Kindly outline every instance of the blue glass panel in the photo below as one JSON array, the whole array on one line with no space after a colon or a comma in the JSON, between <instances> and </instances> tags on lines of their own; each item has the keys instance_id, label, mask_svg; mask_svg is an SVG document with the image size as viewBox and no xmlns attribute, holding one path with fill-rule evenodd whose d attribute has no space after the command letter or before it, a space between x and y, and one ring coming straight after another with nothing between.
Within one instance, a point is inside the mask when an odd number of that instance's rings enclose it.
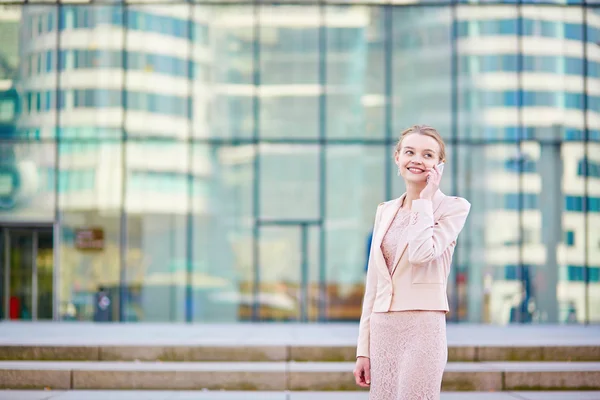
<instances>
[{"instance_id":1,"label":"blue glass panel","mask_svg":"<svg viewBox=\"0 0 600 400\"><path fill-rule=\"evenodd\" d=\"M573 75L581 75L583 74L584 64L583 59L579 58L569 57L565 57L565 70L566 74ZM596 67L599 65L595 63Z\"/></svg>"},{"instance_id":2,"label":"blue glass panel","mask_svg":"<svg viewBox=\"0 0 600 400\"><path fill-rule=\"evenodd\" d=\"M584 96L581 94L568 93L566 94L565 95L565 106L566 108L575 109L583 109L584 105Z\"/></svg>"},{"instance_id":3,"label":"blue glass panel","mask_svg":"<svg viewBox=\"0 0 600 400\"><path fill-rule=\"evenodd\" d=\"M565 23L564 30L565 28L565 37L566 39L582 41L583 39L583 25L581 24Z\"/></svg>"},{"instance_id":4,"label":"blue glass panel","mask_svg":"<svg viewBox=\"0 0 600 400\"><path fill-rule=\"evenodd\" d=\"M540 21L541 35L545 37L559 38L559 24L558 22L550 21Z\"/></svg>"},{"instance_id":5,"label":"blue glass panel","mask_svg":"<svg viewBox=\"0 0 600 400\"><path fill-rule=\"evenodd\" d=\"M575 232L571 231L566 231L565 234L565 244L568 246L574 246L575 244Z\"/></svg>"}]
</instances>

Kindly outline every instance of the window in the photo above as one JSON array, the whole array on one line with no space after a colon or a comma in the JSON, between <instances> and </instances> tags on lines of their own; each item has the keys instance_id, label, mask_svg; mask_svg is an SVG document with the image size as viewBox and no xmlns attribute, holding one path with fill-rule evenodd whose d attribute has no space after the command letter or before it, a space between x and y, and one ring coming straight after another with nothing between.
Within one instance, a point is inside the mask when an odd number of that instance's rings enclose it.
<instances>
[{"instance_id":1,"label":"window","mask_svg":"<svg viewBox=\"0 0 600 400\"><path fill-rule=\"evenodd\" d=\"M49 91L45 91L44 111L50 111L54 106L52 102L52 96L53 92L48 90Z\"/></svg>"},{"instance_id":2,"label":"window","mask_svg":"<svg viewBox=\"0 0 600 400\"><path fill-rule=\"evenodd\" d=\"M45 63L45 72L47 73L51 72L54 68L53 58L53 52L52 50L48 50L47 52L46 50Z\"/></svg>"},{"instance_id":3,"label":"window","mask_svg":"<svg viewBox=\"0 0 600 400\"><path fill-rule=\"evenodd\" d=\"M600 212L600 197L588 197L586 203L584 197L580 196L566 196L565 201L566 211L584 212L584 206L587 202L587 212Z\"/></svg>"},{"instance_id":4,"label":"window","mask_svg":"<svg viewBox=\"0 0 600 400\"><path fill-rule=\"evenodd\" d=\"M47 32L49 32L53 31L54 27L54 15L53 13L49 13L47 16Z\"/></svg>"},{"instance_id":5,"label":"window","mask_svg":"<svg viewBox=\"0 0 600 400\"><path fill-rule=\"evenodd\" d=\"M505 161L505 170L512 172L535 173L537 170L537 165L535 160L527 159L521 159L513 158Z\"/></svg>"},{"instance_id":6,"label":"window","mask_svg":"<svg viewBox=\"0 0 600 400\"><path fill-rule=\"evenodd\" d=\"M584 266L568 265L567 268L567 279L570 281L578 281L582 282L585 281L585 275L586 269ZM588 282L600 282L600 268L596 267L590 267L587 269L588 275Z\"/></svg>"},{"instance_id":7,"label":"window","mask_svg":"<svg viewBox=\"0 0 600 400\"><path fill-rule=\"evenodd\" d=\"M539 208L539 198L538 194L532 193L522 193L521 200L519 194L513 193L508 193L504 195L504 208L508 210L520 210L519 204L522 210L533 210Z\"/></svg>"},{"instance_id":8,"label":"window","mask_svg":"<svg viewBox=\"0 0 600 400\"><path fill-rule=\"evenodd\" d=\"M5 99L0 101L0 122L12 122L15 116L15 105L14 101Z\"/></svg>"},{"instance_id":9,"label":"window","mask_svg":"<svg viewBox=\"0 0 600 400\"><path fill-rule=\"evenodd\" d=\"M573 231L568 231L564 232L564 237L565 245L571 247L575 245L575 232Z\"/></svg>"},{"instance_id":10,"label":"window","mask_svg":"<svg viewBox=\"0 0 600 400\"><path fill-rule=\"evenodd\" d=\"M566 39L581 41L583 40L583 25L579 24L567 23L565 25L565 29L564 33Z\"/></svg>"},{"instance_id":11,"label":"window","mask_svg":"<svg viewBox=\"0 0 600 400\"><path fill-rule=\"evenodd\" d=\"M568 93L566 94L565 95L565 108L576 109L583 109L584 107L584 98L582 94Z\"/></svg>"},{"instance_id":12,"label":"window","mask_svg":"<svg viewBox=\"0 0 600 400\"><path fill-rule=\"evenodd\" d=\"M600 178L600 163L593 162L588 160L587 165L585 159L583 159L578 162L578 173L577 171L578 176Z\"/></svg>"},{"instance_id":13,"label":"window","mask_svg":"<svg viewBox=\"0 0 600 400\"><path fill-rule=\"evenodd\" d=\"M571 75L583 75L583 69L584 63L583 59L579 58L569 57L564 57L565 65L565 73ZM598 63L590 63L590 67L594 66L598 69Z\"/></svg>"}]
</instances>

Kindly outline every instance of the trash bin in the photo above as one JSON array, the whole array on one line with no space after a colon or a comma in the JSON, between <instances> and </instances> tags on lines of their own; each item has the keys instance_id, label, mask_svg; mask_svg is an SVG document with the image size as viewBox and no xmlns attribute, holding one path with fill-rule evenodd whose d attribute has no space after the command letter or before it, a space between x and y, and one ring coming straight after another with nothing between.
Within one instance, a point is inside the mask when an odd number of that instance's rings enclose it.
<instances>
[{"instance_id":1,"label":"trash bin","mask_svg":"<svg viewBox=\"0 0 600 400\"><path fill-rule=\"evenodd\" d=\"M95 296L95 302L94 322L108 322L112 321L112 300L109 292L104 289L106 288L100 287L98 291Z\"/></svg>"}]
</instances>

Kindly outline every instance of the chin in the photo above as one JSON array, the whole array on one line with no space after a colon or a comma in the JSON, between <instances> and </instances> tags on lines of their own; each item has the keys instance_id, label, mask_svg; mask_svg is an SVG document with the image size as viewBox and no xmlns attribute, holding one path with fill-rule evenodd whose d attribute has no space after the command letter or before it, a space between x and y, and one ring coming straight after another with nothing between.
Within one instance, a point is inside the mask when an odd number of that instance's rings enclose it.
<instances>
[{"instance_id":1,"label":"chin","mask_svg":"<svg viewBox=\"0 0 600 400\"><path fill-rule=\"evenodd\" d=\"M404 177L407 181L415 183L421 183L426 181L426 177L422 176L414 175L408 175Z\"/></svg>"}]
</instances>

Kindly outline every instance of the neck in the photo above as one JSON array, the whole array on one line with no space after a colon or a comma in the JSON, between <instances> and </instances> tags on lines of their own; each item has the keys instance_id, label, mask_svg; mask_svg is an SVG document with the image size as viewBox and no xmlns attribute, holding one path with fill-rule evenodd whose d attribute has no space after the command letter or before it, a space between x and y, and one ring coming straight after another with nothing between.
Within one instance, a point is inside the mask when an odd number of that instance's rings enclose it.
<instances>
[{"instance_id":1,"label":"neck","mask_svg":"<svg viewBox=\"0 0 600 400\"><path fill-rule=\"evenodd\" d=\"M421 191L426 187L426 183L420 184L405 182L406 186L406 196L403 203L403 208L411 209L413 199L414 200L419 200Z\"/></svg>"}]
</instances>

